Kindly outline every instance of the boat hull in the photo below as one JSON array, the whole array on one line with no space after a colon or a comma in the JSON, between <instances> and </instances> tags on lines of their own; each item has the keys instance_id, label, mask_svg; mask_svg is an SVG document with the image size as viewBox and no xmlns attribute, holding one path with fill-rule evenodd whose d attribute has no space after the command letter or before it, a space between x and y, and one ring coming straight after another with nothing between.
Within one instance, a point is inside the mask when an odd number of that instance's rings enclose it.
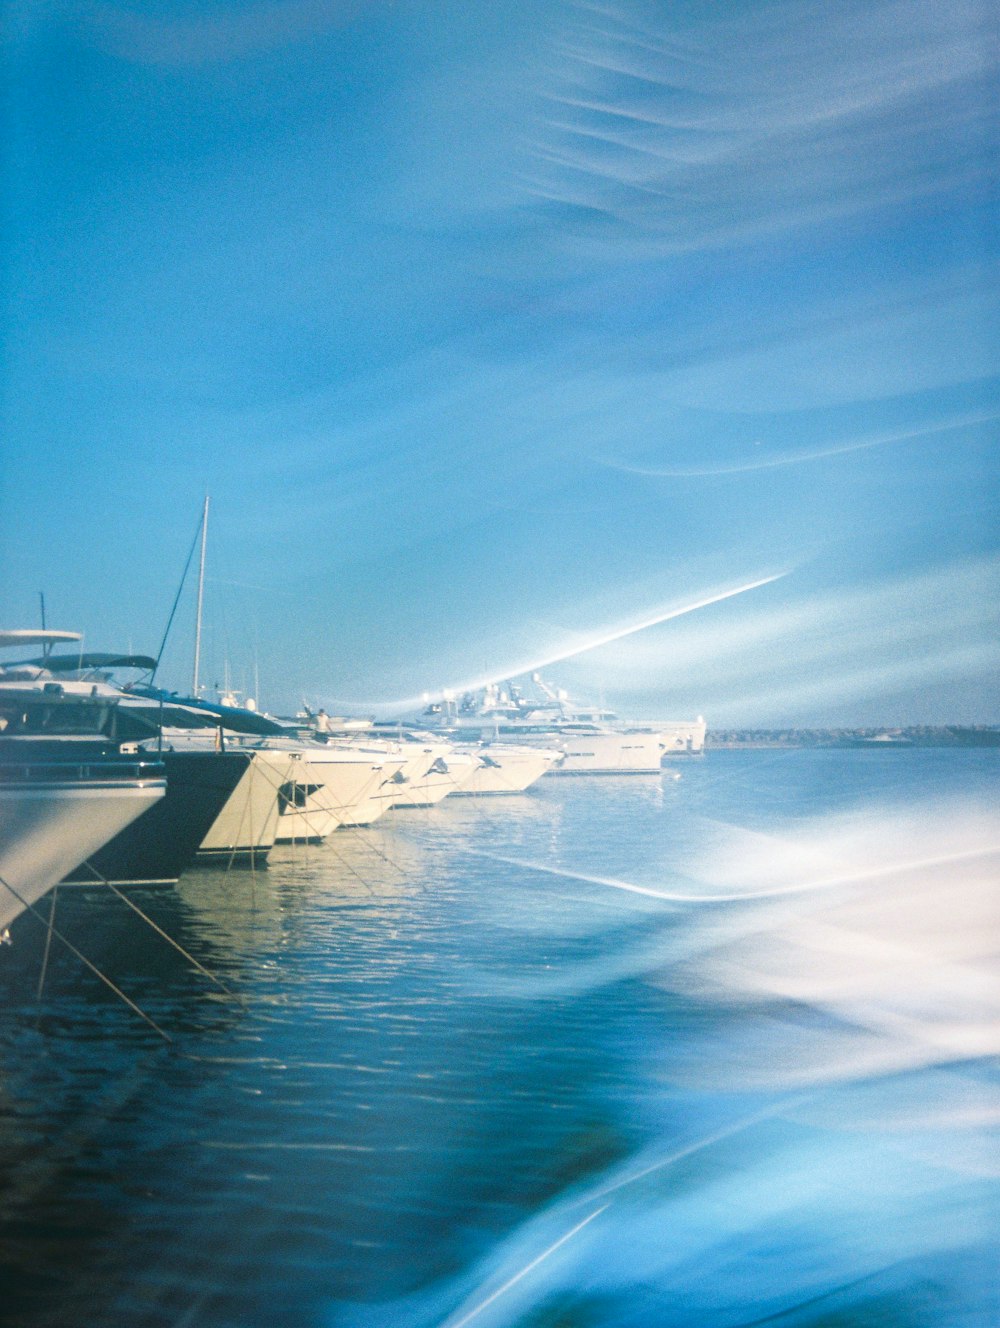
<instances>
[{"instance_id":1,"label":"boat hull","mask_svg":"<svg viewBox=\"0 0 1000 1328\"><path fill-rule=\"evenodd\" d=\"M659 732L650 730L618 730L578 727L518 728L512 725L506 730L501 727L499 736L517 744L544 750L555 750L563 758L551 765L547 773L551 776L592 775L659 774L661 767L662 752Z\"/></svg>"},{"instance_id":2,"label":"boat hull","mask_svg":"<svg viewBox=\"0 0 1000 1328\"><path fill-rule=\"evenodd\" d=\"M455 750L446 745L426 747L419 755L411 759L402 772L404 779L399 793L391 802L392 809L427 808L436 805L448 796L462 792L480 763L472 753Z\"/></svg>"},{"instance_id":3,"label":"boat hull","mask_svg":"<svg viewBox=\"0 0 1000 1328\"><path fill-rule=\"evenodd\" d=\"M194 859L200 845L246 771L247 762L244 753L207 751L165 751L160 756L167 778L166 795L137 822L133 822L66 876L68 882L90 882L100 878L119 885L173 883Z\"/></svg>"},{"instance_id":4,"label":"boat hull","mask_svg":"<svg viewBox=\"0 0 1000 1328\"><path fill-rule=\"evenodd\" d=\"M549 742L563 753L563 759L548 772L552 775L589 775L660 774L662 751L658 733L635 733L599 732L584 734L552 734Z\"/></svg>"},{"instance_id":5,"label":"boat hull","mask_svg":"<svg viewBox=\"0 0 1000 1328\"><path fill-rule=\"evenodd\" d=\"M275 836L278 843L320 842L340 826L355 823L358 815L368 815L367 808L379 790L385 777L384 761L375 756L320 748L304 754L292 780L282 786L279 798L279 817Z\"/></svg>"},{"instance_id":6,"label":"boat hull","mask_svg":"<svg viewBox=\"0 0 1000 1328\"><path fill-rule=\"evenodd\" d=\"M393 799L399 786L399 781L406 764L406 757L389 755L383 759L378 785L371 790L369 794L346 810L345 816L341 823L341 827L363 827L372 824L388 811L393 804Z\"/></svg>"},{"instance_id":7,"label":"boat hull","mask_svg":"<svg viewBox=\"0 0 1000 1328\"><path fill-rule=\"evenodd\" d=\"M163 779L113 781L74 779L0 784L0 881L0 931L29 907L34 905L82 859L92 855L124 828L154 806L165 794Z\"/></svg>"},{"instance_id":8,"label":"boat hull","mask_svg":"<svg viewBox=\"0 0 1000 1328\"><path fill-rule=\"evenodd\" d=\"M706 720L700 719L693 721L684 721L664 722L657 725L663 754L667 757L686 755L699 755L703 753L707 729Z\"/></svg>"},{"instance_id":9,"label":"boat hull","mask_svg":"<svg viewBox=\"0 0 1000 1328\"><path fill-rule=\"evenodd\" d=\"M279 794L283 785L294 779L297 771L298 754L285 750L238 750L232 754L243 756L246 763L242 776L200 844L195 861L254 866L264 865L275 840L279 817Z\"/></svg>"},{"instance_id":10,"label":"boat hull","mask_svg":"<svg viewBox=\"0 0 1000 1328\"><path fill-rule=\"evenodd\" d=\"M468 781L457 792L457 796L517 794L523 792L561 761L562 755L559 751L511 744L492 744L478 750L479 762Z\"/></svg>"},{"instance_id":11,"label":"boat hull","mask_svg":"<svg viewBox=\"0 0 1000 1328\"><path fill-rule=\"evenodd\" d=\"M483 723L483 715L447 721L442 725L443 731L460 739L475 733L483 744L499 742L542 749L556 749L563 757L546 772L552 775L614 775L659 773L663 759L703 752L706 728L705 721L641 721L637 723L613 723L583 718L564 719L539 713L525 717L495 717L492 723Z\"/></svg>"}]
</instances>

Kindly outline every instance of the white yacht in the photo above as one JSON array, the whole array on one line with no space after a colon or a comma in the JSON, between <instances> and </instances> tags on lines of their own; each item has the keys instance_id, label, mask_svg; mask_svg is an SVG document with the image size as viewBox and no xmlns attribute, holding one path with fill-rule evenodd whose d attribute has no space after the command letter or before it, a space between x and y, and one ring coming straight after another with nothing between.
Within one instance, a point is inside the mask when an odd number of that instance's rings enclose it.
<instances>
[{"instance_id":1,"label":"white yacht","mask_svg":"<svg viewBox=\"0 0 1000 1328\"><path fill-rule=\"evenodd\" d=\"M16 916L34 904L69 873L159 800L167 788L160 766L151 762L108 759L107 755L85 754L70 741L53 745L44 758L26 746L16 753L0 751L0 932L4 932Z\"/></svg>"},{"instance_id":2,"label":"white yacht","mask_svg":"<svg viewBox=\"0 0 1000 1328\"><path fill-rule=\"evenodd\" d=\"M226 737L226 751L243 753L248 763L248 771L202 845L199 858L235 856L263 861L273 843L319 843L340 826L369 826L390 807L405 759L386 750L345 744L302 741L294 738L252 739Z\"/></svg>"},{"instance_id":3,"label":"white yacht","mask_svg":"<svg viewBox=\"0 0 1000 1328\"><path fill-rule=\"evenodd\" d=\"M456 796L513 794L523 792L543 776L556 768L564 760L564 754L554 748L535 747L525 743L490 743L473 749L479 763L470 778L456 791Z\"/></svg>"},{"instance_id":4,"label":"white yacht","mask_svg":"<svg viewBox=\"0 0 1000 1328\"><path fill-rule=\"evenodd\" d=\"M478 697L467 693L457 705L450 700L431 706L424 719L437 722L445 731L457 734L478 732L485 741L493 738L528 746L558 750L562 759L552 765L548 773L565 775L590 774L659 774L664 756L701 753L706 731L705 720L638 723L623 722L614 712L604 708L580 706L571 702L566 692L549 687L536 673L531 680L543 695L532 700L514 683L490 684Z\"/></svg>"},{"instance_id":5,"label":"white yacht","mask_svg":"<svg viewBox=\"0 0 1000 1328\"><path fill-rule=\"evenodd\" d=\"M279 795L279 817L276 835L277 842L319 842L340 826L368 825L382 815L389 805L389 793L404 767L404 760L390 753L336 744L306 743L294 751L298 762L291 778L282 785Z\"/></svg>"},{"instance_id":6,"label":"white yacht","mask_svg":"<svg viewBox=\"0 0 1000 1328\"><path fill-rule=\"evenodd\" d=\"M226 750L238 750L246 758L246 770L202 841L196 858L203 862L214 860L233 865L263 865L277 838L281 814L281 791L296 782L304 766L298 753L285 748L251 750L230 747Z\"/></svg>"},{"instance_id":7,"label":"white yacht","mask_svg":"<svg viewBox=\"0 0 1000 1328\"><path fill-rule=\"evenodd\" d=\"M221 731L215 734L171 728L164 728L161 741L172 752L207 751L221 747L227 755L241 759L244 764L243 772L201 841L196 856L196 861L205 864L215 861L227 866L251 867L264 865L271 849L278 840L284 811L295 806L298 792L316 781L296 740L278 742Z\"/></svg>"},{"instance_id":8,"label":"white yacht","mask_svg":"<svg viewBox=\"0 0 1000 1328\"><path fill-rule=\"evenodd\" d=\"M36 679L36 685L58 687L66 694L106 700L105 732L133 741L139 752L163 762L168 776L167 795L144 825L117 837L101 853L81 864L69 879L87 881L104 876L118 883L175 881L192 859L217 860L241 865L263 863L274 841L279 815L280 790L295 777L295 752L275 750L274 738L285 735L284 726L250 708L215 704L196 697L180 697L140 680L115 686L110 676L124 669L155 673L156 661L146 657L76 652L25 661L17 671L20 676ZM267 734L270 752L261 754L251 748Z\"/></svg>"},{"instance_id":9,"label":"white yacht","mask_svg":"<svg viewBox=\"0 0 1000 1328\"><path fill-rule=\"evenodd\" d=\"M386 736L379 738L369 737L359 740L365 747L377 746L404 758L405 764L394 782L395 787L387 788L390 808L424 808L436 805L446 797L461 790L477 770L478 760L471 752L459 748L437 735L387 725L383 727Z\"/></svg>"},{"instance_id":10,"label":"white yacht","mask_svg":"<svg viewBox=\"0 0 1000 1328\"><path fill-rule=\"evenodd\" d=\"M166 788L161 764L124 752L103 731L113 698L96 689L72 687L15 666L0 673L0 934L23 912L32 907L62 878L163 797ZM0 648L41 645L47 649L56 641L80 641L80 634L49 631L0 631Z\"/></svg>"}]
</instances>

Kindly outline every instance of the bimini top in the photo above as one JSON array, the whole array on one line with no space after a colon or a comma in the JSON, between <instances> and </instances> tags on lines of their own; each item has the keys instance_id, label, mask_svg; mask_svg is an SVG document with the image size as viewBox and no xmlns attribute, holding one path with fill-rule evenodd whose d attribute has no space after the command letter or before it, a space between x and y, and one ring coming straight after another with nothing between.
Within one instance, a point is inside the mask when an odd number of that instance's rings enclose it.
<instances>
[{"instance_id":1,"label":"bimini top","mask_svg":"<svg viewBox=\"0 0 1000 1328\"><path fill-rule=\"evenodd\" d=\"M64 672L85 672L98 669L131 668L149 672L155 669L157 662L151 657L140 655L128 655L97 652L86 652L72 655L52 655L37 657L21 662L22 666L42 667L51 673Z\"/></svg>"},{"instance_id":2,"label":"bimini top","mask_svg":"<svg viewBox=\"0 0 1000 1328\"><path fill-rule=\"evenodd\" d=\"M0 630L0 648L7 647L18 647L40 645L45 646L59 642L78 641L82 640L82 633L42 629L21 629L17 630Z\"/></svg>"}]
</instances>

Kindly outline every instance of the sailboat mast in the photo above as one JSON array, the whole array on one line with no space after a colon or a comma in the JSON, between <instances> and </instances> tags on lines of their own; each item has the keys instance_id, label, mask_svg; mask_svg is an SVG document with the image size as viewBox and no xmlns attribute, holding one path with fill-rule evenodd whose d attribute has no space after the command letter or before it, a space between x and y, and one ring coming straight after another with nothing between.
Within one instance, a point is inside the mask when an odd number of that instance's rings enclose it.
<instances>
[{"instance_id":1,"label":"sailboat mast","mask_svg":"<svg viewBox=\"0 0 1000 1328\"><path fill-rule=\"evenodd\" d=\"M199 573L197 599L192 691L196 699L200 693L200 684L199 680L203 600L209 497L205 495L202 519Z\"/></svg>"}]
</instances>

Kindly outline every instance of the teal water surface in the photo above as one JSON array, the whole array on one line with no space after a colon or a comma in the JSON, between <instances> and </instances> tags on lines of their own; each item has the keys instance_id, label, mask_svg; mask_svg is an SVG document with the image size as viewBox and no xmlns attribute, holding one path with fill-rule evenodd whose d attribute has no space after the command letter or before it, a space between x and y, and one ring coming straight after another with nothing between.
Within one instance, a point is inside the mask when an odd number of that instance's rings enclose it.
<instances>
[{"instance_id":1,"label":"teal water surface","mask_svg":"<svg viewBox=\"0 0 1000 1328\"><path fill-rule=\"evenodd\" d=\"M682 777L546 779L523 797L447 800L434 810L397 812L365 832L338 832L323 846L277 849L266 872L189 871L175 889L142 890L131 897L229 991L196 970L111 894L87 887L59 893L57 925L173 1038L169 1046L68 953L53 949L40 998L41 927L22 917L0 959L1 1323L163 1328L422 1328L426 1325L532 1328L966 1326L997 1323L997 828L1000 759L991 751L724 751L676 765Z\"/></svg>"}]
</instances>

